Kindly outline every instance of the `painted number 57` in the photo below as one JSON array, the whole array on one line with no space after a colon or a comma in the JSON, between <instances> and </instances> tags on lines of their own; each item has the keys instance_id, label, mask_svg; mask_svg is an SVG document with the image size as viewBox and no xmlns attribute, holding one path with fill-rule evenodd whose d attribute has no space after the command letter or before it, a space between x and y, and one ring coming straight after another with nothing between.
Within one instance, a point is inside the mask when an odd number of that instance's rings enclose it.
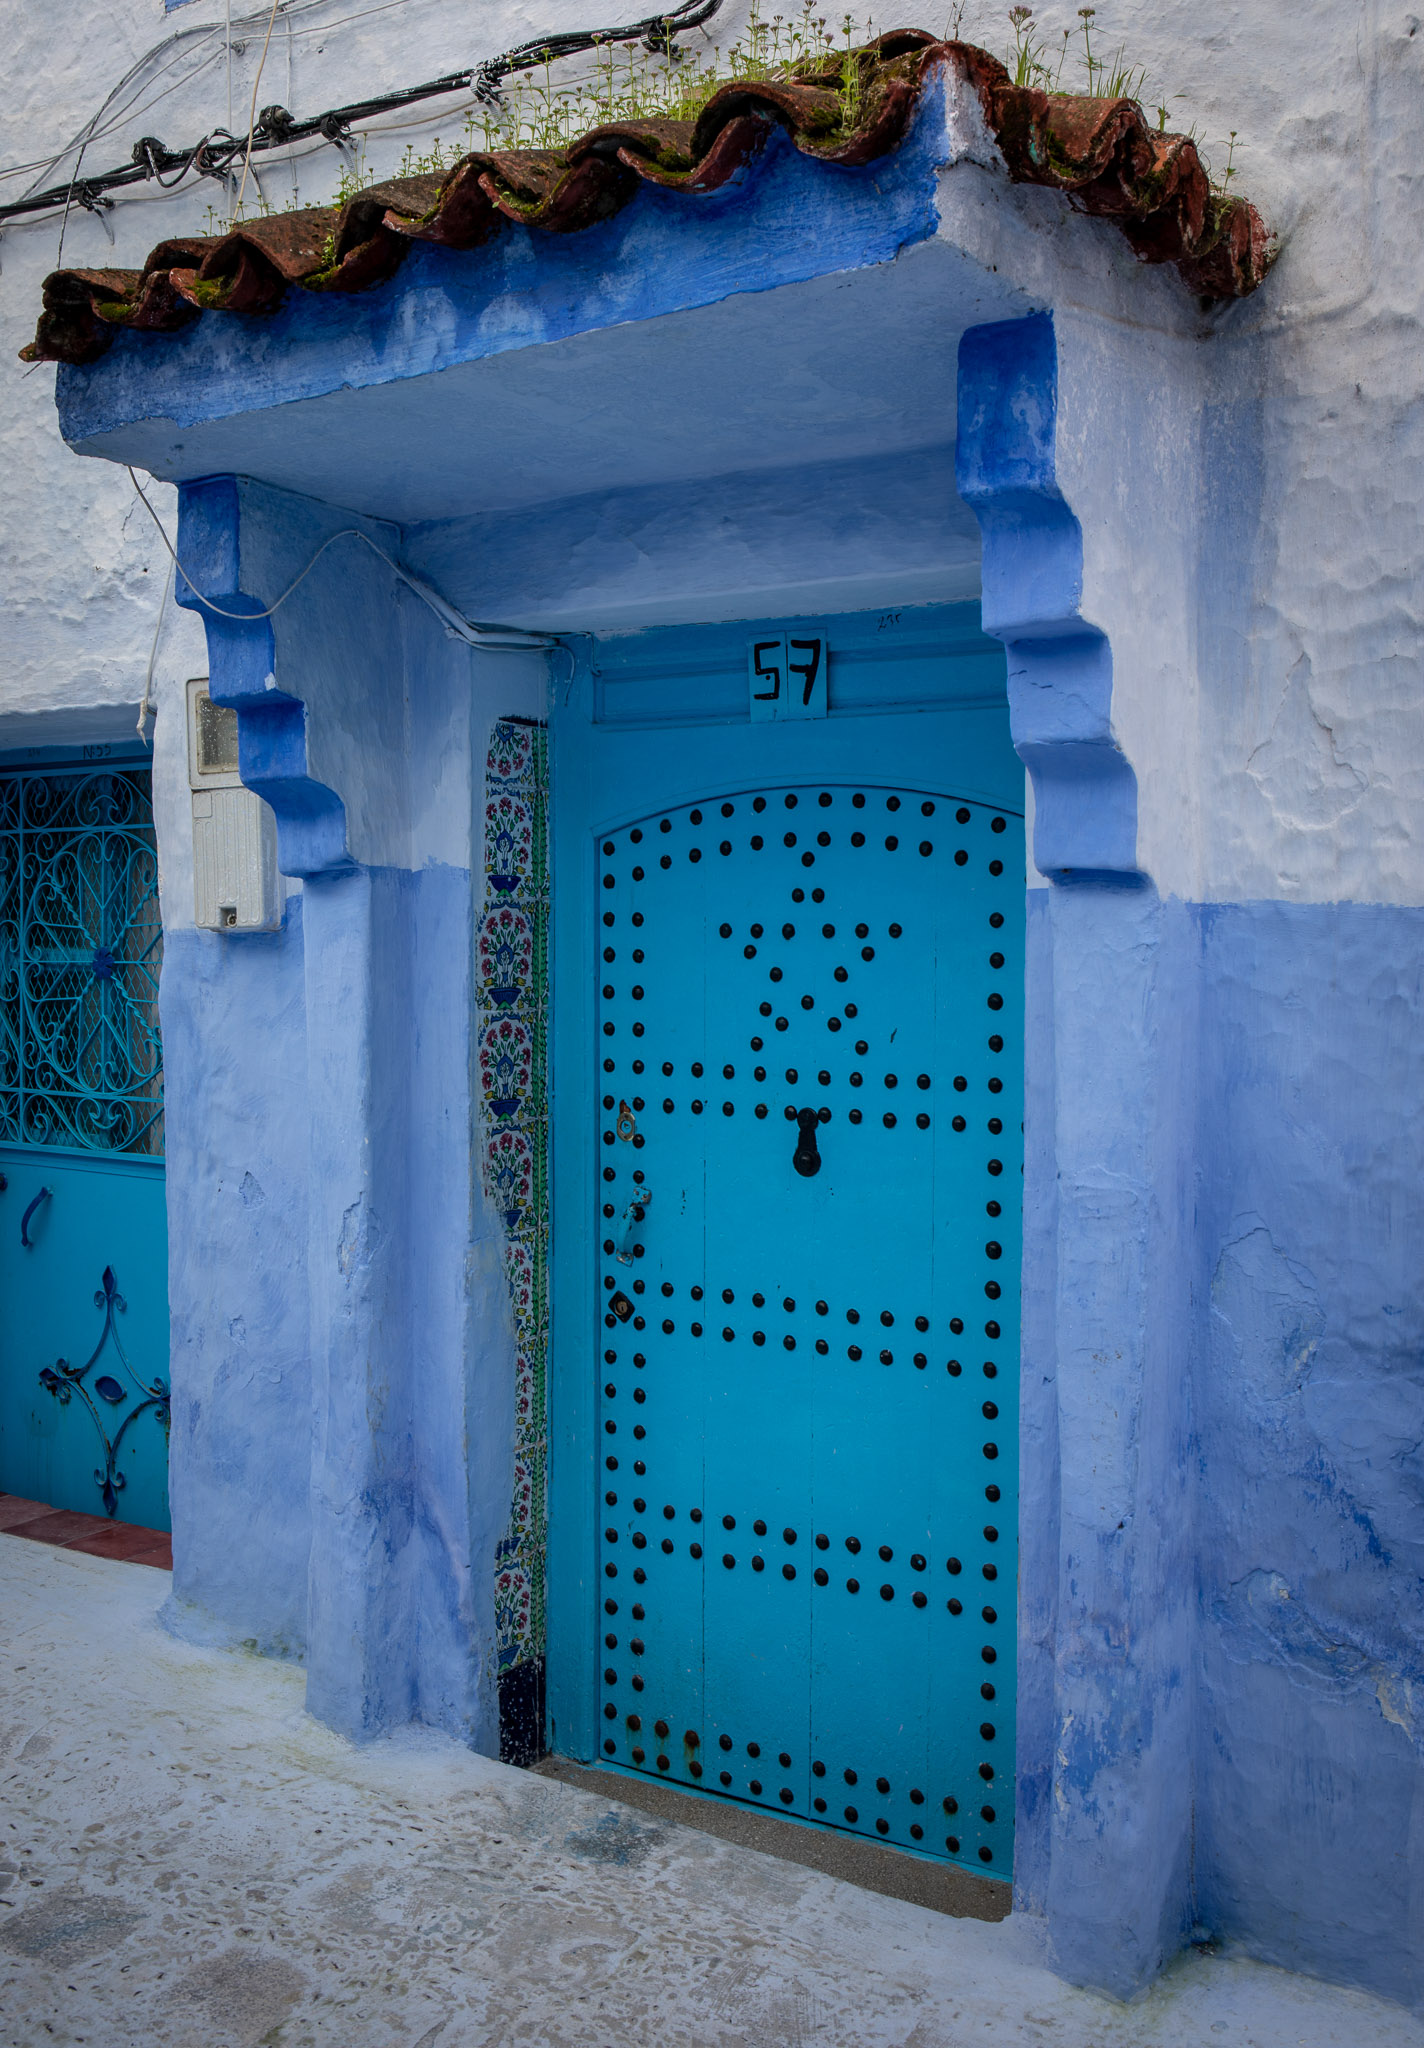
<instances>
[{"instance_id":1,"label":"painted number 57","mask_svg":"<svg viewBox=\"0 0 1424 2048\"><path fill-rule=\"evenodd\" d=\"M826 676L827 648L821 636L781 635L754 639L748 646L749 710L752 721L780 720L825 717L827 708Z\"/></svg>"}]
</instances>

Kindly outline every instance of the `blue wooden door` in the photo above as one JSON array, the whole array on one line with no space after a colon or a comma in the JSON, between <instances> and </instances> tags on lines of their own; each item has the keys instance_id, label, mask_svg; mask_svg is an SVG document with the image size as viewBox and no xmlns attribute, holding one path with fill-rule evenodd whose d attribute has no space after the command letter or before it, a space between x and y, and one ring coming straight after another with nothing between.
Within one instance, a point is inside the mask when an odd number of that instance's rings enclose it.
<instances>
[{"instance_id":1,"label":"blue wooden door","mask_svg":"<svg viewBox=\"0 0 1424 2048\"><path fill-rule=\"evenodd\" d=\"M157 1006L161 935L149 771L141 764L112 760L23 770L0 767L0 1342L0 1490L144 1526L167 1529L168 1349L166 1227L162 1151L162 1068Z\"/></svg>"},{"instance_id":2,"label":"blue wooden door","mask_svg":"<svg viewBox=\"0 0 1424 2048\"><path fill-rule=\"evenodd\" d=\"M601 650L579 723L577 696L555 731L556 1105L580 1069L597 1143L557 1151L553 1645L554 1742L614 1765L1008 1876L1011 1867L1023 914L1022 774L1008 742L999 653L954 614L793 625L830 648L828 715L770 729L746 716L746 627L647 637ZM567 1002L564 981L579 955L578 916L592 1000ZM575 1201L592 1214L594 1258L577 1257ZM578 1603L592 1684L580 1683L572 1635ZM595 1511L581 1553L579 1486Z\"/></svg>"}]
</instances>

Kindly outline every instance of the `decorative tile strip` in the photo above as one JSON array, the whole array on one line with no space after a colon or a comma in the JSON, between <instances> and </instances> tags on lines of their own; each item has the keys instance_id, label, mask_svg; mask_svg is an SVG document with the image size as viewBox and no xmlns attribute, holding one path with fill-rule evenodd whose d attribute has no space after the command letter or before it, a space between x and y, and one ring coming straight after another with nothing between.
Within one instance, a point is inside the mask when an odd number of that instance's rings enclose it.
<instances>
[{"instance_id":1,"label":"decorative tile strip","mask_svg":"<svg viewBox=\"0 0 1424 2048\"><path fill-rule=\"evenodd\" d=\"M497 1552L495 1599L497 1664L501 1709L501 1754L525 1762L541 1750L545 1633L546 1399L549 1227L547 1037L548 855L547 840L547 734L537 723L509 719L495 725L486 761L484 901L476 936L476 1061L481 1104L484 1185L504 1224L506 1266L516 1333L515 1476L509 1519Z\"/></svg>"}]
</instances>

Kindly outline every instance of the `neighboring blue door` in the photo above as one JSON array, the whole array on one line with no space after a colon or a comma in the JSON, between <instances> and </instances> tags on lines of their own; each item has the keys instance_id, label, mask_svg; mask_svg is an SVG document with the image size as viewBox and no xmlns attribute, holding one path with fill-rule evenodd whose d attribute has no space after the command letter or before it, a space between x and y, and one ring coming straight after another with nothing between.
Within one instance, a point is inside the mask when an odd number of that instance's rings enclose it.
<instances>
[{"instance_id":1,"label":"neighboring blue door","mask_svg":"<svg viewBox=\"0 0 1424 2048\"><path fill-rule=\"evenodd\" d=\"M148 1527L167 1530L168 1350L161 1045L157 1001L162 944L149 769L112 758L101 763L0 770L0 1369L0 1490Z\"/></svg>"},{"instance_id":2,"label":"neighboring blue door","mask_svg":"<svg viewBox=\"0 0 1424 2048\"><path fill-rule=\"evenodd\" d=\"M1023 903L1022 772L1008 739L1000 653L954 612L791 623L793 642L830 651L828 715L767 725L746 716L749 649L774 671L781 628L721 627L604 645L578 726L576 698L554 729L556 1100L566 1121L578 1064L596 1136L591 1156L557 1140L553 1615L564 1632L580 1597L589 1683L576 1684L568 1636L553 1658L554 1740L610 1764L1008 1876L1012 1858ZM592 1001L566 1000L581 921ZM596 1260L578 1258L576 1201L594 1213ZM594 1511L581 1567L575 1560L576 1485Z\"/></svg>"}]
</instances>

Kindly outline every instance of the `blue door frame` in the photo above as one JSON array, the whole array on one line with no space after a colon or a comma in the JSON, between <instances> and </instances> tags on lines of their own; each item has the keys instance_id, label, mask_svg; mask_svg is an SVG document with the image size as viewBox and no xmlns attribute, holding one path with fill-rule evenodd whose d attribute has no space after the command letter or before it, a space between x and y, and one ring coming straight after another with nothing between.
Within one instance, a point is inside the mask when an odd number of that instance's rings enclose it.
<instances>
[{"instance_id":1,"label":"blue door frame","mask_svg":"<svg viewBox=\"0 0 1424 2048\"><path fill-rule=\"evenodd\" d=\"M0 759L0 1360L0 1490L150 1528L168 1529L168 1319L161 1048L156 1003L162 944L148 754L106 744L47 756Z\"/></svg>"},{"instance_id":2,"label":"blue door frame","mask_svg":"<svg viewBox=\"0 0 1424 2048\"><path fill-rule=\"evenodd\" d=\"M976 605L823 619L776 620L643 633L594 643L580 662L551 719L552 867L553 868L553 1289L550 1375L549 1741L559 1754L632 1769L642 1750L629 1751L625 1739L611 1756L605 1754L611 1627L601 1610L611 1588L602 1582L609 1563L600 1564L601 1524L609 1519L610 1483L603 1471L608 1423L600 1420L600 1390L610 1368L602 1364L614 1339L603 1332L606 1287L616 1284L601 1245L603 1231L624 1229L619 1190L619 1215L613 1225L599 1222L606 1159L617 1157L631 1167L632 1151L605 1152L605 1126L614 1120L595 1109L610 1084L599 1068L609 1048L601 1033L624 1028L613 1022L616 1006L603 1002L600 989L612 992L606 975L621 971L603 967L606 903L623 902L623 885L610 870L605 886L614 887L614 895L604 895L602 869L626 868L631 832L650 818L671 836L658 846L676 844L678 830L688 816L700 819L699 807L744 799L768 790L788 792L779 801L796 803L794 792L812 783L825 784L820 801L837 802L834 791L845 791L842 808L866 801L861 790L933 792L927 803L948 797L960 800L959 818L973 819L985 845L974 856L987 873L989 856L1007 853L995 922L1002 927L1010 977L1021 961L1023 927L1021 828L990 841L990 830L1018 823L1022 810L1023 771L1010 743L1002 651L980 633ZM995 1121L1004 1134L994 1145L1003 1177L986 1191L1009 1196L999 1207L1011 1212L989 1227L996 1233L990 1256L1000 1260L986 1289L995 1319L988 1324L1002 1339L1003 1379L974 1393L974 1458L993 1453L992 1468L965 1465L962 1445L951 1458L946 1450L945 1468L953 1464L961 1468L957 1484L977 1501L982 1480L990 1479L989 1498L997 1504L971 1510L976 1523L991 1515L1002 1528L985 1528L983 1535L999 1547L986 1553L985 1578L998 1577L999 1585L969 1594L966 1581L956 1580L931 1589L935 1605L958 1615L964 1607L955 1594L964 1589L967 1600L978 1601L989 1591L1005 1610L996 1637L999 1648L984 1653L1000 1661L992 1672L973 1672L986 1680L985 1696L996 1701L998 1767L1002 1781L1012 1770L1013 1587L1015 1580L1016 1466L1017 1292L1021 1160L1021 976L994 998L997 1014L989 1021L1008 1033L1002 1077L987 1084L1004 1092L986 1105L1004 1111ZM713 1772L698 1760L697 1741L720 1740L724 1750L731 1737L715 1737L719 1723L709 1704L706 1734L677 1729L667 1743L650 1738L644 1767L649 1775L660 1767L687 1789L715 1789L718 1779L731 1785L730 1795L811 1820L813 1806L824 1822L867 1833L873 1824L902 1846L967 1862L973 1854L1006 1877L1013 1795L1004 1783L998 1786L998 1832L937 1816L928 1832L919 1822L926 1816L908 1808L892 1823L887 1818L871 1819L877 1807L865 1794L839 1792L836 1803L809 1795L830 1788L805 1781L805 1797L785 1785L772 1789L777 1774L770 1761L764 1784L743 1761L736 1777L727 1772ZM748 710L748 646L787 634L821 638L829 650L829 715L797 720L752 723ZM731 1583L708 1568L687 1573L686 1600L697 1608L696 1627L680 1652L675 1644L669 1654L674 1666L680 1653L685 1666L699 1661L704 1585L710 1629ZM908 1681L918 1694L913 1708L922 1721L944 1710L936 1703L933 1671L921 1670ZM790 1432L780 1452L769 1437L762 1444L773 1464L793 1464L796 1415L781 1416L775 1441ZM818 1557L810 1549L810 1528L804 1550L776 1556L781 1577L795 1579L794 1554L808 1583ZM779 1542L776 1530L764 1544L745 1521L736 1537L723 1537L719 1526L717 1547L757 1543L768 1552ZM733 1125L706 1118L696 1128L707 1144L721 1144L725 1151ZM743 1121L736 1143L766 1147L774 1126ZM889 1272L895 1265L895 1248L886 1237L879 1253L867 1246L867 1270ZM811 1337L823 1326L813 1324L802 1337L798 1359L819 1370L816 1354L828 1348ZM733 1352L699 1348L697 1356L707 1362L699 1371L726 1372ZM906 1578L897 1613L907 1613L913 1587L916 1606L925 1607L924 1580ZM983 1408L996 1416L993 1445L981 1447L978 1439L990 1426L978 1421L979 1396L994 1396ZM636 1645L645 1663L658 1657L650 1619ZM718 977L741 967L741 948L733 947L715 965ZM654 1255L640 1271L652 1276L661 1270L651 1228L639 1230ZM807 1178L808 1200L826 1198L832 1191L834 1173L818 1184ZM736 1200L736 1151L730 1179L724 1170L722 1203ZM949 1562L951 1572L967 1569L977 1577L978 1559L968 1553ZM946 900L967 870L944 866ZM797 1133L775 1140L775 1157L789 1155ZM797 1656L793 1638L778 1637L781 1658ZM659 1237L663 1252L674 1242L670 1215ZM698 947L716 943L698 921L694 942ZM926 1098L902 1103L905 1126ZM708 1304L708 1325L734 1313ZM910 1563L923 1572L927 1560L899 1556L902 1575ZM665 1152L676 1117L658 1126ZM817 1623L822 1641L835 1640L835 1625ZM759 1589L781 1581L771 1571L755 1582ZM742 1565L763 1568L762 1557L743 1554ZM838 1051L851 1050L849 1039L824 1040ZM903 1340L940 1346L940 1335ZM901 1430L912 1423L912 1410L897 1414ZM854 1702L847 1704L847 1727L854 1731ZM780 1342L794 1350L797 1341L789 1329ZM777 1099L773 1115L795 1113ZM727 878L736 861L724 862L717 872ZM876 1627L891 1608L875 1607ZM902 1398L878 1393L869 1381L873 1400ZM624 1573L632 1572L635 1558L625 1553ZM874 1654L867 1638L855 1655ZM886 1570L877 1565L867 1578L884 1578ZM642 1358L625 1360L618 1370L642 1364ZM680 1143L695 1142L686 1123ZM964 1338L964 1346L979 1342L976 1330ZM721 1083L707 1083L709 1094L723 1092ZM815 1570L815 1584L827 1582L824 1570ZM954 857L941 837L943 861ZM956 1376L962 1369L957 1358L948 1365ZM668 1535L660 1527L661 1549L667 1549ZM852 1682L853 1657L847 1659L847 1678ZM691 1557L701 1558L701 1546L693 1543ZM908 1349L901 1351L901 1366L910 1363ZM945 1798L944 1810L952 1813L956 1802ZM936 1373L946 1369L936 1350ZM868 1602L856 1608L857 1615L870 1612ZM970 837L968 826L958 828L958 837ZM1004 1045L1001 1031L988 1043ZM780 1375L784 1394L793 1383ZM641 1384L632 1399L646 1399ZM614 1555L603 1537L605 1559ZM924 1144L939 1143L937 1130ZM650 1145L659 1142L650 1125ZM717 1754L717 1764L735 1761ZM970 1372L979 1373L977 1353ZM850 1356L859 1359L861 1349L852 1348ZM804 1647L806 1659L812 1658L809 1642ZM814 1537L821 1546L827 1539L819 1533Z\"/></svg>"}]
</instances>

